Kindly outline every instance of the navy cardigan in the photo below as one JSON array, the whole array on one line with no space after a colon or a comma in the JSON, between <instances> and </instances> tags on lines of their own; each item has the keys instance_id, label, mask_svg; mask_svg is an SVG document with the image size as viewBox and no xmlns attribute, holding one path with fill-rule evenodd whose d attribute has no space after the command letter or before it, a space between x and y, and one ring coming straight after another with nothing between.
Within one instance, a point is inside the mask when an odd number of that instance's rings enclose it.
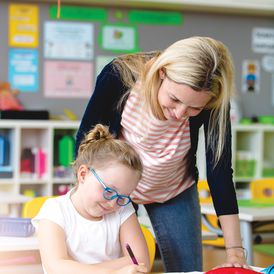
<instances>
[{"instance_id":1,"label":"navy cardigan","mask_svg":"<svg viewBox=\"0 0 274 274\"><path fill-rule=\"evenodd\" d=\"M98 123L108 125L112 134L118 137L121 127L121 114L122 110L118 110L117 105L127 89L122 82L119 73L112 63L108 63L104 68L97 78L95 88L84 113L76 138L76 155L80 143L86 133ZM214 169L214 152L211 150L206 150L206 162L207 178L214 205L217 215L238 214L238 209L235 190L232 178L233 171L231 167L231 125L229 121L225 144L224 151L218 163ZM198 180L198 171L196 165L196 153L197 149L199 128L204 124L205 140L207 144L207 133L210 111L204 109L199 115L189 118L190 125L191 147L187 157L189 158L188 165L188 172L192 173L197 183Z\"/></svg>"}]
</instances>

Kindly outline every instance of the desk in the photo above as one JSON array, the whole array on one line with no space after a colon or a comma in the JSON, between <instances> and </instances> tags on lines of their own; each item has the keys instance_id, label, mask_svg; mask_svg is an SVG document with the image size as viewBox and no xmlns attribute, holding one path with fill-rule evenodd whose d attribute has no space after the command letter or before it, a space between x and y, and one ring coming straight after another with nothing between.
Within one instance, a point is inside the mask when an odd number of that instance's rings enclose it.
<instances>
[{"instance_id":1,"label":"desk","mask_svg":"<svg viewBox=\"0 0 274 274\"><path fill-rule=\"evenodd\" d=\"M34 235L35 236L27 237L0 237L0 252L15 251L23 251L38 250L38 240L36 236Z\"/></svg>"},{"instance_id":2,"label":"desk","mask_svg":"<svg viewBox=\"0 0 274 274\"><path fill-rule=\"evenodd\" d=\"M246 248L247 252L247 260L248 264L253 265L253 240L252 223L257 222L261 222L274 221L274 206L272 207L257 208L255 207L239 207L239 214L241 233L243 242L243 246ZM204 214L216 215L215 210L212 204L201 204L201 213Z\"/></svg>"},{"instance_id":3,"label":"desk","mask_svg":"<svg viewBox=\"0 0 274 274\"><path fill-rule=\"evenodd\" d=\"M20 216L21 210L21 205L26 202L33 198L29 197L19 194L13 194L2 192L0 192L0 203L8 205L9 211L9 217L16 217Z\"/></svg>"}]
</instances>

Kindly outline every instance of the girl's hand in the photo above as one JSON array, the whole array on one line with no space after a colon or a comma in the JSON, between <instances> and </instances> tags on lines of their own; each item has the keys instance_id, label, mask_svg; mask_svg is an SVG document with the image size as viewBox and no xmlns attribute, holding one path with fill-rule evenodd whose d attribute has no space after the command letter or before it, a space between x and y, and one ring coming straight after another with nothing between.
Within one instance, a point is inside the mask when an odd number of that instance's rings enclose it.
<instances>
[{"instance_id":1,"label":"girl's hand","mask_svg":"<svg viewBox=\"0 0 274 274\"><path fill-rule=\"evenodd\" d=\"M227 255L226 262L222 264L215 267L214 269L222 267L238 267L243 268L250 269L250 268L247 263L245 257L245 250L241 248L236 248L234 249L227 249L226 251Z\"/></svg>"},{"instance_id":2,"label":"girl's hand","mask_svg":"<svg viewBox=\"0 0 274 274\"><path fill-rule=\"evenodd\" d=\"M113 274L135 274L144 273L148 273L148 270L145 266L145 264L141 263L138 265L132 264L124 267L114 272Z\"/></svg>"}]
</instances>

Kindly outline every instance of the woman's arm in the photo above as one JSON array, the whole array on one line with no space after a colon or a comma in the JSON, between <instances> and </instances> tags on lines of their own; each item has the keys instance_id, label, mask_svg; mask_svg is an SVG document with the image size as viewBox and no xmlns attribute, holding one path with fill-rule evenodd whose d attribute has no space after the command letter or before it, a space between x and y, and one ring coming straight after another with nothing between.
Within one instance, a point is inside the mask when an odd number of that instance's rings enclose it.
<instances>
[{"instance_id":1,"label":"woman's arm","mask_svg":"<svg viewBox=\"0 0 274 274\"><path fill-rule=\"evenodd\" d=\"M115 260L107 262L96 264L89 265L80 263L74 260L69 256L68 251L66 245L65 235L63 229L58 225L48 220L43 219L39 222L38 231L38 236L39 246L42 262L48 274L58 274L62 273L71 274L79 273L84 274L96 273L101 274L101 273L108 274L123 274L130 273L134 274L141 273L146 273L146 269L143 265L137 266L131 264L129 258L125 257Z\"/></svg>"},{"instance_id":2,"label":"woman's arm","mask_svg":"<svg viewBox=\"0 0 274 274\"><path fill-rule=\"evenodd\" d=\"M232 214L234 215L225 215L219 216L219 219L222 229L225 242L226 252L226 262L220 266L223 267L241 267L248 268L248 266L246 262L245 253L245 249L241 248L242 247L242 243L240 231L240 227L239 218L237 214Z\"/></svg>"}]
</instances>

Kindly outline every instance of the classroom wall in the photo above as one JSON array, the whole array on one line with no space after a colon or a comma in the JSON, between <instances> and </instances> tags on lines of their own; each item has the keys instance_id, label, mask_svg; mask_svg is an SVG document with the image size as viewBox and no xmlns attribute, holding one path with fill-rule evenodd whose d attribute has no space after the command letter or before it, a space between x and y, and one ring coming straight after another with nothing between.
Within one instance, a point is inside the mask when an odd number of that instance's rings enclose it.
<instances>
[{"instance_id":1,"label":"classroom wall","mask_svg":"<svg viewBox=\"0 0 274 274\"><path fill-rule=\"evenodd\" d=\"M270 54L256 53L252 50L252 32L254 28L269 28L274 29L274 19L270 17L243 15L235 15L192 12L181 12L183 19L183 24L175 26L151 25L139 24L137 27L139 38L139 47L141 51L159 50L163 49L173 42L180 39L195 35L208 36L218 39L225 43L231 51L235 63L236 73L236 84L238 92L238 101L244 116L262 115L273 115L274 111L274 92L273 73L266 71L260 66L260 72L259 93L254 92L244 93L241 91L242 87L242 66L244 60L257 60L260 65L264 55L274 55L274 53ZM45 21L50 20L48 13L49 4L45 3L39 4L40 13L39 54L39 92L29 93L22 93L18 96L26 109L48 109L52 115L58 115L63 114L63 108L70 108L80 119L89 98L45 98L44 93L43 64L44 63L43 50L43 26ZM0 81L7 81L8 77L8 6L11 1L6 1L0 0ZM97 39L99 32L100 22L89 22L94 25L95 33L95 55L117 55L112 52L103 50L98 46ZM117 22L114 15L118 8L107 8L110 22ZM118 9L126 15L129 9ZM93 86L90 86L90 93L92 92Z\"/></svg>"}]
</instances>

